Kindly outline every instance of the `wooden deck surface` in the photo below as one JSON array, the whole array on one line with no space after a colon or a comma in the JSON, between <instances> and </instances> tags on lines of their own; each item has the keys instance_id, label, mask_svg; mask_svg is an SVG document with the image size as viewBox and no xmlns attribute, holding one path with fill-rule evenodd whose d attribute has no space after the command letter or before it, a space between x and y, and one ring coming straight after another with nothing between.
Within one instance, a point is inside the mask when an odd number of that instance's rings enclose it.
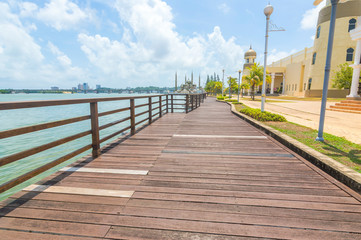
<instances>
[{"instance_id":1,"label":"wooden deck surface","mask_svg":"<svg viewBox=\"0 0 361 240\"><path fill-rule=\"evenodd\" d=\"M0 239L157 239L222 239L226 240L259 238L296 239L361 239L361 209L360 196L340 183L334 180L270 138L230 113L229 106L209 98L202 106L189 114L176 113L168 114L130 138L110 149L97 159L79 161L55 174L1 202L0 219Z\"/></svg>"}]
</instances>

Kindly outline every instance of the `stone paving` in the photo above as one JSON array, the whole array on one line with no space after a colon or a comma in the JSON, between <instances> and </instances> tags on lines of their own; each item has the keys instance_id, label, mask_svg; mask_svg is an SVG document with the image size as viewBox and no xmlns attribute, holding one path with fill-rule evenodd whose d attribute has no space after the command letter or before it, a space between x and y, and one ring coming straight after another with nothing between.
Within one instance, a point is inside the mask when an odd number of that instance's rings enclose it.
<instances>
[{"instance_id":1,"label":"stone paving","mask_svg":"<svg viewBox=\"0 0 361 240\"><path fill-rule=\"evenodd\" d=\"M319 118L321 103L320 101L315 101L279 100L275 98L269 98L269 100L276 100L281 102L270 102L265 104L265 110L271 112L280 114L286 117L287 120L317 130L319 125ZM326 116L325 121L324 132L332 134L337 136L344 137L348 140L361 145L361 114L330 111L326 111ZM247 100L239 100L248 106L254 108L260 108L262 102L256 101L251 101ZM334 103L335 102L327 102L327 108Z\"/></svg>"}]
</instances>

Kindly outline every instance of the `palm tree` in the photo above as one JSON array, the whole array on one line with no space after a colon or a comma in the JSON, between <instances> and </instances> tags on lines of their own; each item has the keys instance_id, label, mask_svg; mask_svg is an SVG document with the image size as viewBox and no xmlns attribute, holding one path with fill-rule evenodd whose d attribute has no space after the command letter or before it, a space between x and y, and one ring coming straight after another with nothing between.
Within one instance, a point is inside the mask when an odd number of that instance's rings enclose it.
<instances>
[{"instance_id":1,"label":"palm tree","mask_svg":"<svg viewBox=\"0 0 361 240\"><path fill-rule=\"evenodd\" d=\"M255 88L262 85L263 81L263 66L261 66L257 63L255 63L252 67L248 68L249 72L249 75L244 76L244 78L249 84L251 88L252 100L256 99L255 98ZM269 76L267 76L266 79L267 82L271 82L269 81L271 80Z\"/></svg>"},{"instance_id":2,"label":"palm tree","mask_svg":"<svg viewBox=\"0 0 361 240\"><path fill-rule=\"evenodd\" d=\"M240 85L240 90L242 99L243 97L243 89L249 89L250 87L248 83L243 83L241 84Z\"/></svg>"},{"instance_id":3,"label":"palm tree","mask_svg":"<svg viewBox=\"0 0 361 240\"><path fill-rule=\"evenodd\" d=\"M222 91L222 82L215 82L214 87L214 91L217 92ZM222 94L223 96L223 93Z\"/></svg>"}]
</instances>

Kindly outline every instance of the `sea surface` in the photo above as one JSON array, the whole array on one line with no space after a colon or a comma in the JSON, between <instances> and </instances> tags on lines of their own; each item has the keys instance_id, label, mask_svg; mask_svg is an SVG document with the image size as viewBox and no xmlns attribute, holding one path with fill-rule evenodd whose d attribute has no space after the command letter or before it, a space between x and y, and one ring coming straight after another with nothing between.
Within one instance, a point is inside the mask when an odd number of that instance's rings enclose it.
<instances>
[{"instance_id":1,"label":"sea surface","mask_svg":"<svg viewBox=\"0 0 361 240\"><path fill-rule=\"evenodd\" d=\"M90 115L90 103L85 104L80 104L22 109L0 111L0 131L65 119L86 115ZM90 130L90 119L84 121L44 130L8 138L4 139L0 139L0 158L57 140L69 136L85 131ZM21 175L56 159L91 143L91 135L87 136L20 160L7 165L0 167L0 185ZM135 96L138 94L33 94L0 94L0 102L28 101L41 100L52 100L69 99L115 97ZM0 200L4 199L25 187L36 182L63 167L90 153L90 150L78 156L17 186L0 195ZM102 102L98 103L98 112L102 112L127 107L129 107L129 99L120 101ZM99 126L103 125L129 116L129 110L123 112L109 115L99 118ZM107 136L114 132L130 125L130 121L127 121L105 129L100 132L100 138ZM149 102L147 98L142 99L135 99L135 105L138 105ZM136 114L148 110L147 106L136 108ZM136 118L136 123L144 119L149 115L145 114ZM122 136L120 135L103 143L100 147ZM153 102L158 101L158 97L154 97Z\"/></svg>"}]
</instances>

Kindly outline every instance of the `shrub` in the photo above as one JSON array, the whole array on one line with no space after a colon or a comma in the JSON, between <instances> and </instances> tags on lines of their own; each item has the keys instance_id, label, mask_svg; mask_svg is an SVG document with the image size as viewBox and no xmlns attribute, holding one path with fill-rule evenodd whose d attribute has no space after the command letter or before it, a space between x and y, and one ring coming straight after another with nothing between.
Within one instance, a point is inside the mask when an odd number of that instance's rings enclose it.
<instances>
[{"instance_id":1,"label":"shrub","mask_svg":"<svg viewBox=\"0 0 361 240\"><path fill-rule=\"evenodd\" d=\"M266 111L262 113L260 109L248 108L243 108L245 109L241 109L240 112L253 118L259 121L263 121L263 122L267 121L282 122L286 122L286 118L278 114L274 114Z\"/></svg>"},{"instance_id":2,"label":"shrub","mask_svg":"<svg viewBox=\"0 0 361 240\"><path fill-rule=\"evenodd\" d=\"M239 102L235 99L231 99L227 100L224 101L228 102L236 103Z\"/></svg>"},{"instance_id":3,"label":"shrub","mask_svg":"<svg viewBox=\"0 0 361 240\"><path fill-rule=\"evenodd\" d=\"M224 100L226 98L219 96L218 95L217 100Z\"/></svg>"}]
</instances>

